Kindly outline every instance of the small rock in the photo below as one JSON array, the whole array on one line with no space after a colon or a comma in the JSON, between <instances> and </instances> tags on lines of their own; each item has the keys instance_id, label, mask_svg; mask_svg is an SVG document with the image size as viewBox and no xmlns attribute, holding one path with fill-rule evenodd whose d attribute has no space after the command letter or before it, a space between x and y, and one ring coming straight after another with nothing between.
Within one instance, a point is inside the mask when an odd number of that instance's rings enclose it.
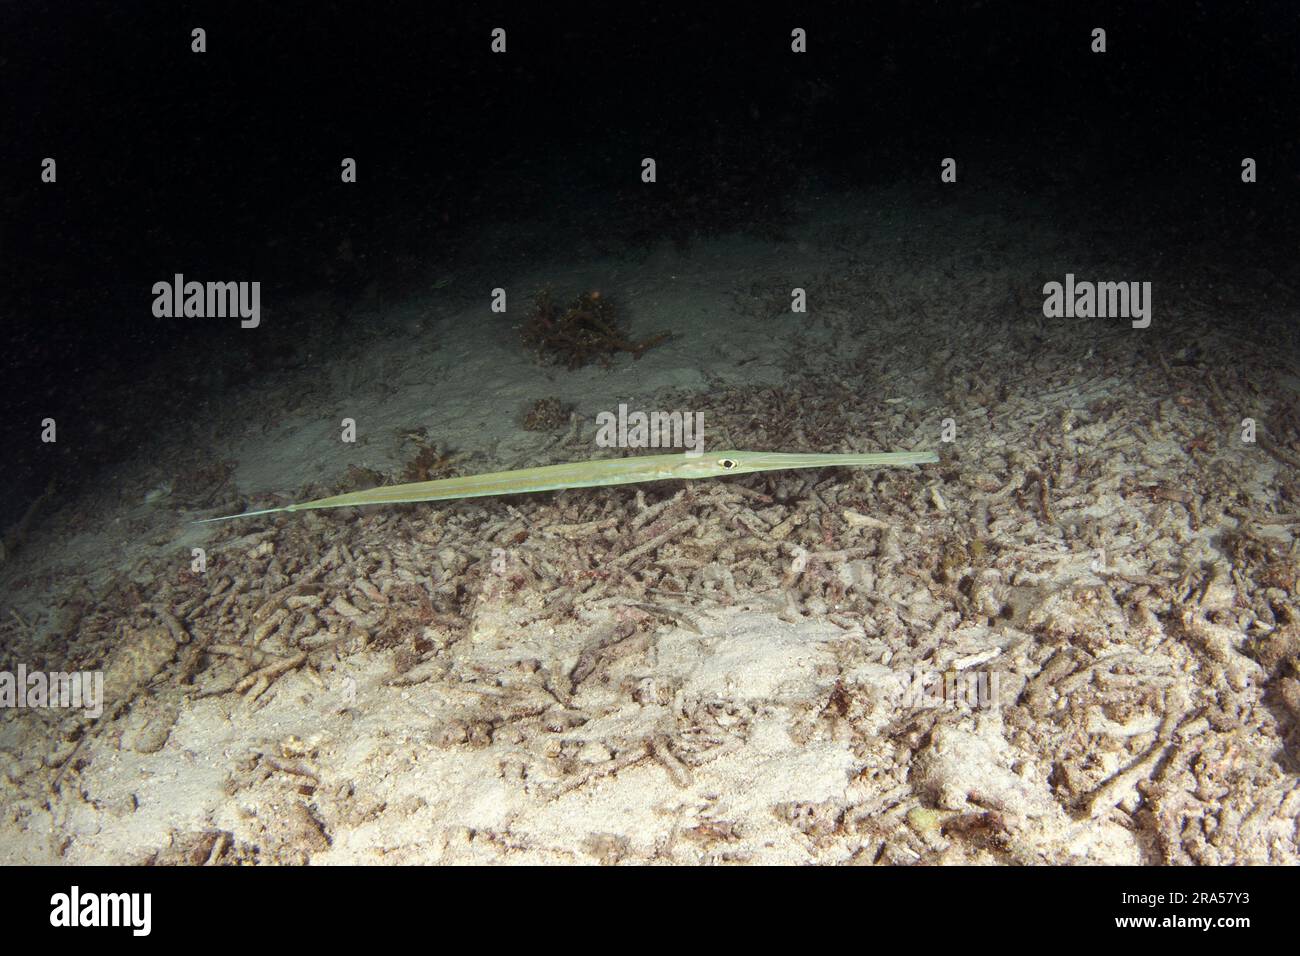
<instances>
[{"instance_id":1,"label":"small rock","mask_svg":"<svg viewBox=\"0 0 1300 956\"><path fill-rule=\"evenodd\" d=\"M587 764L597 764L606 762L612 759L612 754L604 745L597 741L589 741L579 749L577 756L580 761Z\"/></svg>"}]
</instances>

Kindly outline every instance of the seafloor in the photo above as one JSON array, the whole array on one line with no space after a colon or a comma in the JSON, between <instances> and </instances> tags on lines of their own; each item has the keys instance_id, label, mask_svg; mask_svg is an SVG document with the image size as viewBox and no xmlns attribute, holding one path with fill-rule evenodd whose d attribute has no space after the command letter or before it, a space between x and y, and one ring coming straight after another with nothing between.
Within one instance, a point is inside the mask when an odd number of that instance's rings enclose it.
<instances>
[{"instance_id":1,"label":"seafloor","mask_svg":"<svg viewBox=\"0 0 1300 956\"><path fill-rule=\"evenodd\" d=\"M1298 760L1300 444L1294 353L1263 330L1297 326L1294 279L1225 269L1193 242L1142 265L1160 298L1150 330L1120 320L1042 319L1041 285L1066 273L1126 279L1134 270L1118 234L1105 255L1046 218L992 207L979 218L892 193L809 200L783 240L730 236L616 254L586 248L497 274L473 259L430 268L423 292L354 302L348 320L209 404L196 385L185 427L140 428L138 457L74 499L46 505L13 541L0 571L0 636L7 659L50 670L105 670L108 707L100 720L38 710L0 711L0 860L7 862L681 862L1296 863L1300 858ZM286 514L206 526L191 520L387 482L594 458L594 418L618 406L703 412L710 447L789 451L940 449L942 463L918 468L797 472L396 507ZM671 330L667 343L574 370L537 361L514 330L534 289L613 296L637 339ZM900 679L919 672L997 674L999 699L984 707L921 705ZM488 290L503 284L519 306L503 317L486 311ZM551 397L563 414L527 421L531 404ZM808 289L808 313L789 312L791 288ZM357 443L337 441L342 418L357 421ZM191 572L192 548L207 550L207 572ZM1257 423L1257 441L1242 442L1244 418ZM285 308L330 309L310 297Z\"/></svg>"}]
</instances>

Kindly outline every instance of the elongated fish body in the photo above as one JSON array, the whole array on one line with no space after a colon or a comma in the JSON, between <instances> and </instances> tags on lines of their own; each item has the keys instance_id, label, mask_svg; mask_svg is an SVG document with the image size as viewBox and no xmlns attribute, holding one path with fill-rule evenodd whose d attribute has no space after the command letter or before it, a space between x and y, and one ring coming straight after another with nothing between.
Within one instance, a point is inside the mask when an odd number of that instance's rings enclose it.
<instances>
[{"instance_id":1,"label":"elongated fish body","mask_svg":"<svg viewBox=\"0 0 1300 956\"><path fill-rule=\"evenodd\" d=\"M901 466L937 463L939 459L934 451L847 454L787 453L739 451L718 451L695 456L680 453L587 461L380 487L274 508L203 520L208 522L276 513L366 505L409 503L628 484L675 479L702 479L767 471L832 467L868 467Z\"/></svg>"}]
</instances>

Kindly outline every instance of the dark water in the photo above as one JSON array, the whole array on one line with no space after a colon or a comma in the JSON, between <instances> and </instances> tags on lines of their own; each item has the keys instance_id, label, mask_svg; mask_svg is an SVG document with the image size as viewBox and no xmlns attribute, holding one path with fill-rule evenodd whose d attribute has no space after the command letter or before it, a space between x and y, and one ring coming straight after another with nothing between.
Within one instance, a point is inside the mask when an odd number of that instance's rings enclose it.
<instances>
[{"instance_id":1,"label":"dark water","mask_svg":"<svg viewBox=\"0 0 1300 956\"><path fill-rule=\"evenodd\" d=\"M378 287L390 302L427 287L430 274L490 275L495 265L572 248L575 256L642 255L667 243L688 253L701 238L739 231L782 242L806 199L898 184L956 216L1031 213L1130 266L1124 277L1205 282L1211 268L1254 277L1261 299L1224 306L1223 321L1290 349L1292 333L1266 318L1296 307L1300 157L1296 118L1300 20L1290 3L1197 4L1099 4L823 4L775 16L737 7L711 14L666 12L659 4L611 4L581 16L533 4L446 13L447 5L231 5L215 10L172 3L84 5L62 10L11 4L3 8L4 149L0 153L3 200L3 485L0 525L11 524L52 480L59 496L103 480L155 430L194 427L227 392L302 361L305 336L349 348L362 333L353 306ZM260 281L267 320L254 331L231 319L155 317L151 286L178 273L202 281ZM959 183L939 184L939 161L957 158ZM326 307L298 313L285 303L315 293ZM1108 53L1088 52L1092 27L1107 28ZM339 182L342 157L357 158L358 183ZM792 27L807 29L809 53L790 52ZM490 53L490 29L506 28L507 53ZM1257 159L1259 182L1241 184L1240 162ZM639 181L644 156L657 159L658 183ZM41 160L57 159L57 184L40 183ZM207 53L190 52L190 30L207 29ZM57 420L58 443L39 441L44 418ZM496 227L499 243L475 241Z\"/></svg>"}]
</instances>

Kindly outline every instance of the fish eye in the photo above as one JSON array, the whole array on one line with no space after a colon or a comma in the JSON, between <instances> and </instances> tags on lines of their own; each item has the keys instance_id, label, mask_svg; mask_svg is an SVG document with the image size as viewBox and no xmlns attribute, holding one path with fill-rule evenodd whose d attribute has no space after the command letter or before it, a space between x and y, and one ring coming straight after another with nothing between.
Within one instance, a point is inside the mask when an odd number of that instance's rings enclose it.
<instances>
[{"instance_id":1,"label":"fish eye","mask_svg":"<svg viewBox=\"0 0 1300 956\"><path fill-rule=\"evenodd\" d=\"M725 469L732 469L737 467L737 463L734 459L728 458L723 458L718 461L719 466Z\"/></svg>"}]
</instances>

